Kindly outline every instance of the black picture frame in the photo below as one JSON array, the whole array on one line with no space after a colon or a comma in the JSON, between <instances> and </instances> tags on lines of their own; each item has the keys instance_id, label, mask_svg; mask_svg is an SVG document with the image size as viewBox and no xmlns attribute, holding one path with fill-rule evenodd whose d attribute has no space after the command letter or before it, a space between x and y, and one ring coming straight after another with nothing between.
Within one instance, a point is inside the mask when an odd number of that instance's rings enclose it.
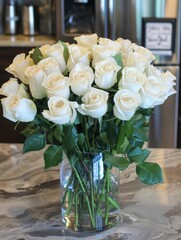
<instances>
[{"instance_id":1,"label":"black picture frame","mask_svg":"<svg viewBox=\"0 0 181 240\"><path fill-rule=\"evenodd\" d=\"M176 29L176 18L142 18L142 46L154 52L155 52L166 55L170 55L174 53L175 47L175 41L176 35L175 37Z\"/></svg>"}]
</instances>

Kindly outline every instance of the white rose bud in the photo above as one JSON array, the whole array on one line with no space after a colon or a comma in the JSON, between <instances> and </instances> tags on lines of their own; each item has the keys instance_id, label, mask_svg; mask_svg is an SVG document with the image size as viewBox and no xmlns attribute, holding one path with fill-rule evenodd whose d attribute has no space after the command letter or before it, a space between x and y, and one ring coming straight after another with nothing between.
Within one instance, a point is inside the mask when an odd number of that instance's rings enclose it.
<instances>
[{"instance_id":1,"label":"white rose bud","mask_svg":"<svg viewBox=\"0 0 181 240\"><path fill-rule=\"evenodd\" d=\"M122 71L122 76L121 80L120 80L118 85L119 89L124 88L126 88L133 92L138 92L144 84L146 82L147 78L145 74L141 72L137 69L133 67L124 67Z\"/></svg>"},{"instance_id":2,"label":"white rose bud","mask_svg":"<svg viewBox=\"0 0 181 240\"><path fill-rule=\"evenodd\" d=\"M90 91L89 91L82 97L82 101L84 102L78 109L78 110L81 114L90 116L94 118L98 118L103 116L107 111L107 109L108 93L105 91L97 89L92 87Z\"/></svg>"},{"instance_id":3,"label":"white rose bud","mask_svg":"<svg viewBox=\"0 0 181 240\"><path fill-rule=\"evenodd\" d=\"M7 97L2 99L3 115L6 118L14 122L20 121L23 122L32 122L37 112L36 106L32 100L24 98L18 95L13 93L14 94L11 94Z\"/></svg>"},{"instance_id":4,"label":"white rose bud","mask_svg":"<svg viewBox=\"0 0 181 240\"><path fill-rule=\"evenodd\" d=\"M77 63L82 63L87 66L91 65L90 64L90 54L91 54L88 48L76 45L77 44L73 44L68 46L69 52L69 56L68 60L67 65L69 72L70 72Z\"/></svg>"},{"instance_id":5,"label":"white rose bud","mask_svg":"<svg viewBox=\"0 0 181 240\"><path fill-rule=\"evenodd\" d=\"M45 89L42 85L43 82L46 76L44 72L39 65L33 65L35 66L28 67L25 72L27 79L29 79L29 85L32 96L36 99L41 99L45 97L46 95L46 93Z\"/></svg>"},{"instance_id":6,"label":"white rose bud","mask_svg":"<svg viewBox=\"0 0 181 240\"><path fill-rule=\"evenodd\" d=\"M110 40L112 39L104 38L99 38L98 43L99 41L99 45L106 46L107 47L108 46L112 49L113 49L118 53L119 52L121 48L120 44L116 41Z\"/></svg>"},{"instance_id":7,"label":"white rose bud","mask_svg":"<svg viewBox=\"0 0 181 240\"><path fill-rule=\"evenodd\" d=\"M75 40L79 46L84 46L82 47L90 48L94 45L97 44L97 40L98 38L97 34L93 34L89 35L82 35L78 37L74 37Z\"/></svg>"},{"instance_id":8,"label":"white rose bud","mask_svg":"<svg viewBox=\"0 0 181 240\"><path fill-rule=\"evenodd\" d=\"M136 94L127 89L122 89L117 92L114 97L114 102L115 104L113 108L113 112L115 116L116 117L121 120L130 120L131 118L134 114L141 101L139 94Z\"/></svg>"},{"instance_id":9,"label":"white rose bud","mask_svg":"<svg viewBox=\"0 0 181 240\"><path fill-rule=\"evenodd\" d=\"M141 90L141 102L140 107L145 108L152 108L163 103L168 97L176 92L173 87L175 84L175 76L173 75L168 71L164 73L159 74L161 75L160 76L156 75L149 76L146 82Z\"/></svg>"},{"instance_id":10,"label":"white rose bud","mask_svg":"<svg viewBox=\"0 0 181 240\"><path fill-rule=\"evenodd\" d=\"M148 64L145 70L145 73L147 77L152 76L153 76L153 75L157 77L161 77L161 73L162 73L159 69L152 65L150 65Z\"/></svg>"},{"instance_id":11,"label":"white rose bud","mask_svg":"<svg viewBox=\"0 0 181 240\"><path fill-rule=\"evenodd\" d=\"M97 63L96 62L95 69L95 82L97 86L103 89L108 89L112 87L117 81L117 74L118 72L121 68L116 62L113 58L106 58L106 59L101 61Z\"/></svg>"},{"instance_id":12,"label":"white rose bud","mask_svg":"<svg viewBox=\"0 0 181 240\"><path fill-rule=\"evenodd\" d=\"M19 84L17 79L15 78L10 78L9 81L5 82L0 89L0 94L5 96L9 96L12 93L16 93L22 97L27 98L29 98L29 96L26 90L27 90L25 85L23 83Z\"/></svg>"},{"instance_id":13,"label":"white rose bud","mask_svg":"<svg viewBox=\"0 0 181 240\"><path fill-rule=\"evenodd\" d=\"M60 96L64 98L68 99L70 94L69 83L69 79L68 77L64 77L61 73L53 73L43 80L42 86L46 89L46 91L48 98L55 96Z\"/></svg>"},{"instance_id":14,"label":"white rose bud","mask_svg":"<svg viewBox=\"0 0 181 240\"><path fill-rule=\"evenodd\" d=\"M104 45L93 45L92 49L93 59L93 66L95 66L97 62L98 62L105 59L106 58L108 58L114 56L119 53L119 51L113 47Z\"/></svg>"},{"instance_id":15,"label":"white rose bud","mask_svg":"<svg viewBox=\"0 0 181 240\"><path fill-rule=\"evenodd\" d=\"M134 46L131 42L130 40L121 38L118 38L116 41L120 46L121 49L120 50L123 63L124 66L127 60L127 57L130 52L133 52L133 46Z\"/></svg>"},{"instance_id":16,"label":"white rose bud","mask_svg":"<svg viewBox=\"0 0 181 240\"><path fill-rule=\"evenodd\" d=\"M167 70L166 72L162 72L161 77L161 78L163 82L164 87L165 85L165 90L162 95L162 97L166 97L165 98L164 100L165 100L171 95L176 93L176 90L172 87L176 85L175 80L176 82L176 77L170 72Z\"/></svg>"},{"instance_id":17,"label":"white rose bud","mask_svg":"<svg viewBox=\"0 0 181 240\"><path fill-rule=\"evenodd\" d=\"M47 53L50 47L50 45L48 44L44 45L42 45L39 49L41 52L43 56L43 57L47 57L48 56Z\"/></svg>"},{"instance_id":18,"label":"white rose bud","mask_svg":"<svg viewBox=\"0 0 181 240\"><path fill-rule=\"evenodd\" d=\"M47 56L52 57L56 59L58 61L61 72L63 73L66 69L67 68L66 63L64 57L64 49L63 45L59 42L53 45L50 45L46 52Z\"/></svg>"},{"instance_id":19,"label":"white rose bud","mask_svg":"<svg viewBox=\"0 0 181 240\"><path fill-rule=\"evenodd\" d=\"M155 57L150 50L141 46L136 45L138 44L133 44L133 47L135 52L140 54L144 56L147 60L149 63L150 63L155 60Z\"/></svg>"},{"instance_id":20,"label":"white rose bud","mask_svg":"<svg viewBox=\"0 0 181 240\"><path fill-rule=\"evenodd\" d=\"M51 97L48 101L48 106L49 110L44 110L42 113L44 117L50 121L51 121L56 124L62 124L73 123L76 118L77 114L76 109L78 106L77 102L71 102L61 97Z\"/></svg>"},{"instance_id":21,"label":"white rose bud","mask_svg":"<svg viewBox=\"0 0 181 240\"><path fill-rule=\"evenodd\" d=\"M59 65L59 64L56 58L52 57L49 57L42 59L37 65L44 71L47 76L52 73L60 73L61 71Z\"/></svg>"},{"instance_id":22,"label":"white rose bud","mask_svg":"<svg viewBox=\"0 0 181 240\"><path fill-rule=\"evenodd\" d=\"M13 63L7 68L6 67L6 71L14 75L15 77L20 79L23 83L28 84L28 82L25 76L25 72L26 68L32 65L33 65L33 61L32 59L28 57L26 58L24 53L18 55L13 59Z\"/></svg>"},{"instance_id":23,"label":"white rose bud","mask_svg":"<svg viewBox=\"0 0 181 240\"><path fill-rule=\"evenodd\" d=\"M72 92L79 96L83 96L88 90L90 90L92 84L94 79L94 74L92 68L81 63L77 63L70 73L69 78L70 76L70 84Z\"/></svg>"},{"instance_id":24,"label":"white rose bud","mask_svg":"<svg viewBox=\"0 0 181 240\"><path fill-rule=\"evenodd\" d=\"M140 72L144 72L145 70L145 69L149 63L148 59L146 58L148 57L137 52L131 52L128 54L125 64L123 61L124 66L127 67L133 67L137 68Z\"/></svg>"},{"instance_id":25,"label":"white rose bud","mask_svg":"<svg viewBox=\"0 0 181 240\"><path fill-rule=\"evenodd\" d=\"M115 41L120 45L121 51L122 52L128 52L133 51L133 45L130 40L121 38L119 38Z\"/></svg>"}]
</instances>

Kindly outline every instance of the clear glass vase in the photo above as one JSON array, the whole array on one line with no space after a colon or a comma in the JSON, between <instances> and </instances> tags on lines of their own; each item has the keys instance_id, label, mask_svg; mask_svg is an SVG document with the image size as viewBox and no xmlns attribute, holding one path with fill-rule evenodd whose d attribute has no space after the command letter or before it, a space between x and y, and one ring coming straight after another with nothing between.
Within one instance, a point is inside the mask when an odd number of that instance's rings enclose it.
<instances>
[{"instance_id":1,"label":"clear glass vase","mask_svg":"<svg viewBox=\"0 0 181 240\"><path fill-rule=\"evenodd\" d=\"M116 169L110 169L104 162L102 153L80 153L77 155L75 153L64 158L60 170L61 198L61 206L62 220L66 227L67 228L75 231L88 232L93 232L105 230L115 225L119 219L119 205L118 201L119 187L119 171Z\"/></svg>"}]
</instances>

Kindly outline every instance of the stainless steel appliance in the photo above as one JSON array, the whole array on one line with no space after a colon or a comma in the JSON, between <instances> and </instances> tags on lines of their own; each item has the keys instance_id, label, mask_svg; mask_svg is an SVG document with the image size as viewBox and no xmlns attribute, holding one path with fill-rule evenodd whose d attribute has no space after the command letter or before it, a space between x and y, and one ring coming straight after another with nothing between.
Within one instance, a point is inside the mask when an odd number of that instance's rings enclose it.
<instances>
[{"instance_id":1,"label":"stainless steel appliance","mask_svg":"<svg viewBox=\"0 0 181 240\"><path fill-rule=\"evenodd\" d=\"M39 30L39 17L38 6L32 4L22 5L22 32L24 35L33 36L38 34Z\"/></svg>"},{"instance_id":2,"label":"stainless steel appliance","mask_svg":"<svg viewBox=\"0 0 181 240\"><path fill-rule=\"evenodd\" d=\"M84 3L84 7L87 8L92 16L92 20L90 21L92 25L91 32L96 32L99 36L108 37L114 40L119 37L128 39L142 46L143 42L142 40L145 33L145 29L143 29L143 23L145 19L148 20L158 21L162 26L165 20L173 27L172 32L172 44L171 49L164 48L159 51L159 49L153 50L156 57L155 65L164 70L167 69L171 71L177 78L177 82L176 86L177 94L172 96L162 105L156 107L150 121L150 132L149 147L181 147L181 139L179 142L179 131L181 136L181 117L179 118L179 101L179 83L181 79L180 74L180 58L181 32L180 28L181 24L181 0L88 0ZM87 32L78 31L70 32L66 27L66 17L70 12L75 2L74 0L56 0L57 8L57 39L72 42L75 35L86 34ZM172 24L172 19L174 23Z\"/></svg>"},{"instance_id":3,"label":"stainless steel appliance","mask_svg":"<svg viewBox=\"0 0 181 240\"><path fill-rule=\"evenodd\" d=\"M14 0L6 0L4 3L3 15L4 27L4 33L7 34L13 35L17 33L18 23L19 18L17 8L16 1Z\"/></svg>"}]
</instances>

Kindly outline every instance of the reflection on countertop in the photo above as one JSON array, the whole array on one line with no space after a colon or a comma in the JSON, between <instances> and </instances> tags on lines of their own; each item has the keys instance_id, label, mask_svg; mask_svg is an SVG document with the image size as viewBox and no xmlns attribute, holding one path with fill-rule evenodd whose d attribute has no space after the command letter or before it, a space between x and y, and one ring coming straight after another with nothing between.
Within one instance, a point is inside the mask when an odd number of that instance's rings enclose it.
<instances>
[{"instance_id":1,"label":"reflection on countertop","mask_svg":"<svg viewBox=\"0 0 181 240\"><path fill-rule=\"evenodd\" d=\"M120 173L120 203L122 207L121 213L122 219L118 225L113 228L94 235L75 234L66 230L62 225L60 217L60 201L59 178L59 166L48 170L44 170L43 156L42 158L43 151L22 154L22 144L0 144L0 240L24 239L30 240L40 240L44 239L53 240L59 239L74 240L79 238L89 240L121 239L122 240L151 240L155 239L164 240L181 240L181 150L177 149L153 149L149 157L149 161L158 162L163 169L164 179L164 184L151 186L142 184L137 178L135 172L135 166L133 165L126 170Z\"/></svg>"},{"instance_id":2,"label":"reflection on countertop","mask_svg":"<svg viewBox=\"0 0 181 240\"><path fill-rule=\"evenodd\" d=\"M52 44L56 43L56 41L55 37L43 35L31 36L26 36L22 35L18 34L20 35L0 35L0 47L27 47L40 46L46 44Z\"/></svg>"}]
</instances>

